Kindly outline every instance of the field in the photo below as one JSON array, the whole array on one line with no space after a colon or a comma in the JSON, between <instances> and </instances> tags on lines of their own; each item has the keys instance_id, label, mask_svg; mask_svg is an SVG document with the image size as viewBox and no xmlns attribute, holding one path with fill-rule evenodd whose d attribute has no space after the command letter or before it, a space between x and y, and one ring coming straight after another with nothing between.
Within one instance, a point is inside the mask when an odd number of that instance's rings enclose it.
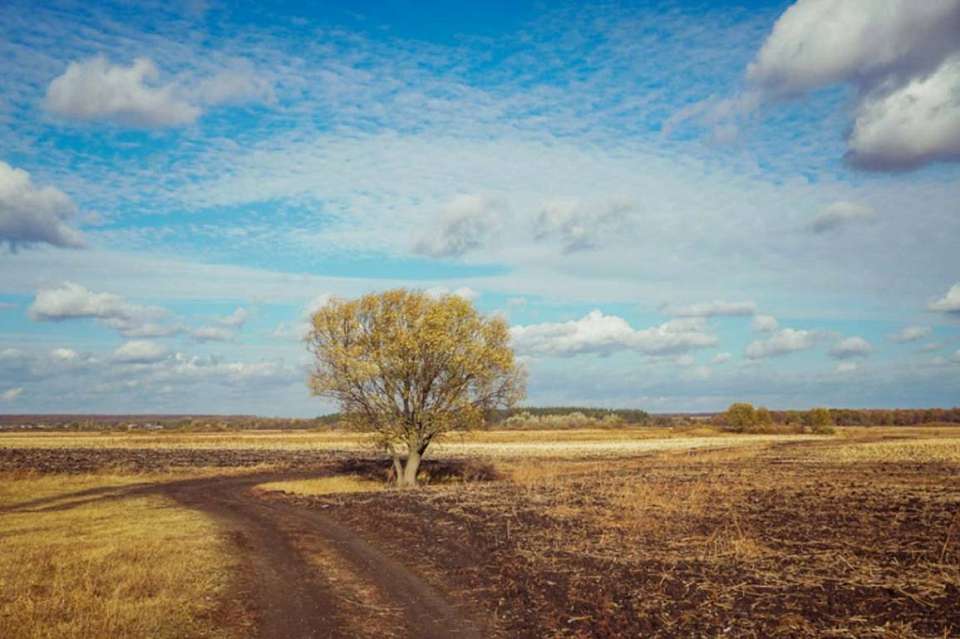
<instances>
[{"instance_id":1,"label":"field","mask_svg":"<svg viewBox=\"0 0 960 639\"><path fill-rule=\"evenodd\" d=\"M178 433L1 433L0 442L0 636L7 637L668 637L960 637L960 428L842 428L836 436L727 435L707 430L650 429L482 432L448 440L423 468L429 484L411 491L384 489L385 465L365 440L356 435L315 431L198 434Z\"/></svg>"}]
</instances>

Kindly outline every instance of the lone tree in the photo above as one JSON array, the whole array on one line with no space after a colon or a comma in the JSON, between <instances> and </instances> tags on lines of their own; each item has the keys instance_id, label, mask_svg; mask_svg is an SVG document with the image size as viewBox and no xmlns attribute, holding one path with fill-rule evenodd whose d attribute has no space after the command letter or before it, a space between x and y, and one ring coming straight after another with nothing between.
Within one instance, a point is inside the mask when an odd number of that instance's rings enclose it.
<instances>
[{"instance_id":1,"label":"lone tree","mask_svg":"<svg viewBox=\"0 0 960 639\"><path fill-rule=\"evenodd\" d=\"M309 383L313 394L337 400L344 417L360 429L376 433L378 441L391 456L398 485L415 486L420 462L430 443L448 431L466 430L482 424L489 410L511 407L525 395L524 375L510 347L508 326L502 318L482 316L470 302L456 295L433 297L421 291L397 289L352 300L333 299L311 316L312 329L305 340L316 361Z\"/></svg>"}]
</instances>

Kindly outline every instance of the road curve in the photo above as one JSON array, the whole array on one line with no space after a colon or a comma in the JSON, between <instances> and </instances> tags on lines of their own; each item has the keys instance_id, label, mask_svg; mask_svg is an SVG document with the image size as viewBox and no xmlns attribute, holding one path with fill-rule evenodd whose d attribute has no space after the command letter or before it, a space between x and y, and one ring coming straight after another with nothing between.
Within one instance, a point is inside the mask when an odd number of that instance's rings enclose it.
<instances>
[{"instance_id":1,"label":"road curve","mask_svg":"<svg viewBox=\"0 0 960 639\"><path fill-rule=\"evenodd\" d=\"M164 493L182 505L209 514L224 525L238 545L243 577L243 597L251 604L257 620L257 635L265 639L347 638L355 636L356 619L347 624L336 592L318 568L314 567L296 546L288 531L303 530L320 537L364 584L374 587L382 599L402 614L403 628L391 628L384 635L425 639L480 639L491 634L403 563L387 555L327 514L278 500L259 498L249 490L255 484L285 478L275 474L242 477L222 477L178 482L164 486Z\"/></svg>"}]
</instances>

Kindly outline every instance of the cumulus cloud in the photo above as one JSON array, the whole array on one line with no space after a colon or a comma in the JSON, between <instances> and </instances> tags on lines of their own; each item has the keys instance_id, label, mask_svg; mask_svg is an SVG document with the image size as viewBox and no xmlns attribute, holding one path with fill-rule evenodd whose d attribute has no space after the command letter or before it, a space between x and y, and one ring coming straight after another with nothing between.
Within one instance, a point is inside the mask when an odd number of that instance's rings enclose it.
<instances>
[{"instance_id":1,"label":"cumulus cloud","mask_svg":"<svg viewBox=\"0 0 960 639\"><path fill-rule=\"evenodd\" d=\"M811 349L815 344L817 339L817 334L811 331L786 328L778 331L767 339L753 341L747 347L745 353L749 359L760 359L775 356L785 355L794 352Z\"/></svg>"},{"instance_id":2,"label":"cumulus cloud","mask_svg":"<svg viewBox=\"0 0 960 639\"><path fill-rule=\"evenodd\" d=\"M218 319L217 321L220 325L233 328L240 328L245 324L249 316L249 312L244 307L237 307L231 314Z\"/></svg>"},{"instance_id":3,"label":"cumulus cloud","mask_svg":"<svg viewBox=\"0 0 960 639\"><path fill-rule=\"evenodd\" d=\"M872 351L872 345L862 337L856 336L841 339L829 351L830 356L836 359L849 359L869 356Z\"/></svg>"},{"instance_id":4,"label":"cumulus cloud","mask_svg":"<svg viewBox=\"0 0 960 639\"><path fill-rule=\"evenodd\" d=\"M149 58L136 58L130 66L112 64L106 57L100 55L83 61L71 62L64 73L53 80L47 90L44 106L50 111L64 117L81 120L112 120L123 124L137 126L177 126L194 122L202 112L200 108L186 100L172 83L156 85L160 70Z\"/></svg>"},{"instance_id":5,"label":"cumulus cloud","mask_svg":"<svg viewBox=\"0 0 960 639\"><path fill-rule=\"evenodd\" d=\"M902 170L911 169L936 161L960 161L960 54L945 61L933 74L912 78L907 84L889 92L878 89L865 96L858 106L849 144L848 160L858 167L875 170ZM960 42L960 25L954 36Z\"/></svg>"},{"instance_id":6,"label":"cumulus cloud","mask_svg":"<svg viewBox=\"0 0 960 639\"><path fill-rule=\"evenodd\" d=\"M14 387L6 390L0 394L0 401L7 402L12 402L16 400L23 392L23 387Z\"/></svg>"},{"instance_id":7,"label":"cumulus cloud","mask_svg":"<svg viewBox=\"0 0 960 639\"><path fill-rule=\"evenodd\" d=\"M629 218L635 210L635 204L627 200L614 200L600 204L588 205L576 199L557 199L546 203L535 221L534 230L535 239L540 240L556 239L560 242L564 253L568 253L599 248L607 241L620 235L627 229Z\"/></svg>"},{"instance_id":8,"label":"cumulus cloud","mask_svg":"<svg viewBox=\"0 0 960 639\"><path fill-rule=\"evenodd\" d=\"M667 306L662 309L666 314L681 317L703 317L726 316L746 316L753 315L756 311L756 304L751 301L737 302L717 301L707 302L675 307Z\"/></svg>"},{"instance_id":9,"label":"cumulus cloud","mask_svg":"<svg viewBox=\"0 0 960 639\"><path fill-rule=\"evenodd\" d=\"M926 326L913 325L905 327L896 333L890 336L890 339L895 342L901 343L914 342L922 339L930 335L932 331L932 327Z\"/></svg>"},{"instance_id":10,"label":"cumulus cloud","mask_svg":"<svg viewBox=\"0 0 960 639\"><path fill-rule=\"evenodd\" d=\"M713 346L717 343L717 337L708 333L705 321L701 318L675 319L647 329L635 330L621 317L605 315L597 309L578 320L564 322L513 326L511 331L514 347L522 354L566 357L589 353L607 355L621 351L635 351L651 355L680 354L691 350Z\"/></svg>"},{"instance_id":11,"label":"cumulus cloud","mask_svg":"<svg viewBox=\"0 0 960 639\"><path fill-rule=\"evenodd\" d=\"M67 195L52 186L39 187L33 183L29 173L0 161L0 242L7 242L11 248L43 243L61 247L77 248L84 245L82 234L67 223L77 214L77 207Z\"/></svg>"},{"instance_id":12,"label":"cumulus cloud","mask_svg":"<svg viewBox=\"0 0 960 639\"><path fill-rule=\"evenodd\" d=\"M747 77L752 82L775 94L796 95L828 85L855 79L867 80L933 70L946 55L959 48L956 37L960 22L960 2L949 0L919 3L909 0L798 0L782 14L754 60L747 68Z\"/></svg>"},{"instance_id":13,"label":"cumulus cloud","mask_svg":"<svg viewBox=\"0 0 960 639\"><path fill-rule=\"evenodd\" d=\"M960 313L960 282L952 286L943 297L929 304L928 308L934 311L952 313Z\"/></svg>"},{"instance_id":14,"label":"cumulus cloud","mask_svg":"<svg viewBox=\"0 0 960 639\"><path fill-rule=\"evenodd\" d=\"M833 230L856 223L867 222L875 219L876 213L872 207L854 202L837 201L824 208L813 220L810 227L813 232L820 233Z\"/></svg>"},{"instance_id":15,"label":"cumulus cloud","mask_svg":"<svg viewBox=\"0 0 960 639\"><path fill-rule=\"evenodd\" d=\"M751 327L754 331L761 332L773 332L779 327L779 323L775 317L771 315L756 315L751 322Z\"/></svg>"},{"instance_id":16,"label":"cumulus cloud","mask_svg":"<svg viewBox=\"0 0 960 639\"><path fill-rule=\"evenodd\" d=\"M415 243L414 251L420 254L440 258L452 258L459 257L483 247L498 233L501 227L505 204L499 199L477 194L459 194L444 206L439 217L438 228L430 230Z\"/></svg>"},{"instance_id":17,"label":"cumulus cloud","mask_svg":"<svg viewBox=\"0 0 960 639\"><path fill-rule=\"evenodd\" d=\"M799 0L783 13L747 71L747 79L753 90L766 99L790 98L833 84L854 85L858 96L848 146L847 160L856 166L876 170L912 169L937 160L960 160L960 37L960 0L944 0L918 3L912 0Z\"/></svg>"},{"instance_id":18,"label":"cumulus cloud","mask_svg":"<svg viewBox=\"0 0 960 639\"><path fill-rule=\"evenodd\" d=\"M128 337L156 337L169 335L181 330L177 327L157 323L154 321L168 314L163 309L132 304L119 295L108 293L96 293L74 282L65 282L59 287L39 290L28 310L28 316L37 321L62 321L86 318L96 319L113 328Z\"/></svg>"},{"instance_id":19,"label":"cumulus cloud","mask_svg":"<svg viewBox=\"0 0 960 639\"><path fill-rule=\"evenodd\" d=\"M132 363L145 364L157 362L164 359L168 356L168 350L159 344L148 340L132 340L126 342L116 349L113 354L114 361L125 363Z\"/></svg>"},{"instance_id":20,"label":"cumulus cloud","mask_svg":"<svg viewBox=\"0 0 960 639\"><path fill-rule=\"evenodd\" d=\"M44 106L48 111L69 119L110 121L133 127L156 127L179 126L194 123L203 112L203 107L209 105L244 102L254 100L271 100L273 96L270 84L247 67L239 65L235 68L227 69L188 86L175 82L159 83L160 71L151 58L137 57L129 66L114 64L102 55L84 60L71 62L63 74L55 78L47 88Z\"/></svg>"}]
</instances>

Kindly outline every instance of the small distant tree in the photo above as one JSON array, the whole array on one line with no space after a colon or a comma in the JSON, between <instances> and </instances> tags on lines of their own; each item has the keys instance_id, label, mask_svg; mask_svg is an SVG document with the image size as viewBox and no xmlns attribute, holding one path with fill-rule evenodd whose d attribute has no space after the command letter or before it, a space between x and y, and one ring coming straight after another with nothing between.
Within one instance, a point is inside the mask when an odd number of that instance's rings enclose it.
<instances>
[{"instance_id":1,"label":"small distant tree","mask_svg":"<svg viewBox=\"0 0 960 639\"><path fill-rule=\"evenodd\" d=\"M727 428L736 432L744 432L753 428L756 423L756 413L752 404L746 403L734 403L729 406L723 417L723 421Z\"/></svg>"},{"instance_id":2,"label":"small distant tree","mask_svg":"<svg viewBox=\"0 0 960 639\"><path fill-rule=\"evenodd\" d=\"M503 318L482 316L470 302L456 295L433 297L421 291L397 289L352 300L333 299L313 314L306 342L316 361L309 383L313 394L337 400L344 419L363 430L375 433L381 446L391 455L398 485L415 486L420 463L430 444L446 432L470 429L482 424L489 410L513 407L525 394L524 375L509 344L509 328Z\"/></svg>"},{"instance_id":3,"label":"small distant tree","mask_svg":"<svg viewBox=\"0 0 960 639\"><path fill-rule=\"evenodd\" d=\"M833 420L830 411L826 408L818 407L807 411L805 418L805 424L813 433L822 434L829 434L834 432L833 425Z\"/></svg>"}]
</instances>

